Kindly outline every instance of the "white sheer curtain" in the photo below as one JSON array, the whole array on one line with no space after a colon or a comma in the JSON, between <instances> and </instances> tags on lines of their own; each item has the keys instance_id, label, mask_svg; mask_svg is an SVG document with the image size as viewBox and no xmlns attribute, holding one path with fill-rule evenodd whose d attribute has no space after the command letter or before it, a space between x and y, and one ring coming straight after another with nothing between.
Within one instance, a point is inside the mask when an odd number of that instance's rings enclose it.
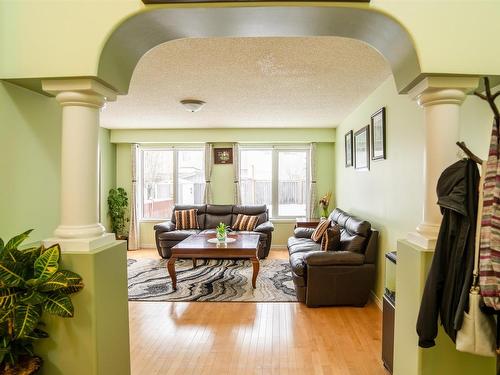
<instances>
[{"instance_id":1,"label":"white sheer curtain","mask_svg":"<svg viewBox=\"0 0 500 375\"><path fill-rule=\"evenodd\" d=\"M205 178L204 201L205 204L211 204L213 197L211 184L211 180L213 161L213 144L209 143L205 143L205 164L204 168Z\"/></svg>"},{"instance_id":2,"label":"white sheer curtain","mask_svg":"<svg viewBox=\"0 0 500 375\"><path fill-rule=\"evenodd\" d=\"M240 179L240 164L239 145L240 144L237 143L233 144L233 157L234 179L234 203L238 205L241 204L241 200Z\"/></svg>"},{"instance_id":3,"label":"white sheer curtain","mask_svg":"<svg viewBox=\"0 0 500 375\"><path fill-rule=\"evenodd\" d=\"M128 245L128 250L135 250L139 249L139 237L138 216L138 212L137 206L138 202L137 195L137 165L139 158L139 144L132 144L131 147L132 174L132 189L130 197L130 215Z\"/></svg>"},{"instance_id":4,"label":"white sheer curtain","mask_svg":"<svg viewBox=\"0 0 500 375\"><path fill-rule=\"evenodd\" d=\"M316 143L310 143L310 156L309 158L310 164L309 168L310 172L310 181L308 203L308 210L307 215L309 219L317 217L318 200L317 191L317 185L316 178L317 180L316 161Z\"/></svg>"}]
</instances>

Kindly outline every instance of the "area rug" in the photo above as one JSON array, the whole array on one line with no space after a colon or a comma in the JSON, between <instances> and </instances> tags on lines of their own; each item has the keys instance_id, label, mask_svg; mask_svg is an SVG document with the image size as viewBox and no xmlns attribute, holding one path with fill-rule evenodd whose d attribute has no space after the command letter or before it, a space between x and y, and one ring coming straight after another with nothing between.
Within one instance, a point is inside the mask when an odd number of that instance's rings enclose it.
<instances>
[{"instance_id":1,"label":"area rug","mask_svg":"<svg viewBox=\"0 0 500 375\"><path fill-rule=\"evenodd\" d=\"M198 260L198 267L193 269L192 260L177 260L176 264L177 284L177 291L174 291L166 267L166 260L158 259L138 258L140 259L128 259L128 293L130 301L198 301L253 302L297 302L291 276L290 266L288 260L268 259L260 261L260 269L257 279L257 288L253 289L251 284L252 274L252 266L250 260Z\"/></svg>"}]
</instances>

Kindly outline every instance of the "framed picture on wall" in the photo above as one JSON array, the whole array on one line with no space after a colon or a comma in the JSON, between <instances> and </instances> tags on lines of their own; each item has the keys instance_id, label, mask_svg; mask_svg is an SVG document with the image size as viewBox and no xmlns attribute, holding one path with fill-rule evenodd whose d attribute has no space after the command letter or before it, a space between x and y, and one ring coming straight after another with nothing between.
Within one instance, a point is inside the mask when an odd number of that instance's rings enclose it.
<instances>
[{"instance_id":1,"label":"framed picture on wall","mask_svg":"<svg viewBox=\"0 0 500 375\"><path fill-rule=\"evenodd\" d=\"M345 167L352 167L353 165L353 131L351 130L345 134Z\"/></svg>"},{"instance_id":2,"label":"framed picture on wall","mask_svg":"<svg viewBox=\"0 0 500 375\"><path fill-rule=\"evenodd\" d=\"M370 164L370 126L368 125L358 130L354 135L354 166L356 170L369 170Z\"/></svg>"},{"instance_id":3,"label":"framed picture on wall","mask_svg":"<svg viewBox=\"0 0 500 375\"><path fill-rule=\"evenodd\" d=\"M214 164L232 164L233 162L233 152L232 148L214 148Z\"/></svg>"},{"instance_id":4,"label":"framed picture on wall","mask_svg":"<svg viewBox=\"0 0 500 375\"><path fill-rule=\"evenodd\" d=\"M371 160L380 160L386 158L386 111L385 106L376 112L371 116L371 125L370 123L371 131Z\"/></svg>"}]
</instances>

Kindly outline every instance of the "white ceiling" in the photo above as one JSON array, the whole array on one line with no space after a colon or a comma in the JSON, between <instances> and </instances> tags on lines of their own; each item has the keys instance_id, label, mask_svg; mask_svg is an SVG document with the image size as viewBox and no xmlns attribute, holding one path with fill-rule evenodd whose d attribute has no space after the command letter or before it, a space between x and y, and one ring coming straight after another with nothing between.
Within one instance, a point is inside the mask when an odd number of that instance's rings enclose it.
<instances>
[{"instance_id":1,"label":"white ceiling","mask_svg":"<svg viewBox=\"0 0 500 375\"><path fill-rule=\"evenodd\" d=\"M117 102L108 103L101 116L101 126L108 128L226 128L285 127L335 127L390 75L390 67L383 57L373 48L357 40L335 37L316 37L312 38L208 38L175 40L155 47L142 57L134 72L128 95L118 97ZM198 113L187 112L178 102L186 98L203 100L207 103Z\"/></svg>"}]
</instances>

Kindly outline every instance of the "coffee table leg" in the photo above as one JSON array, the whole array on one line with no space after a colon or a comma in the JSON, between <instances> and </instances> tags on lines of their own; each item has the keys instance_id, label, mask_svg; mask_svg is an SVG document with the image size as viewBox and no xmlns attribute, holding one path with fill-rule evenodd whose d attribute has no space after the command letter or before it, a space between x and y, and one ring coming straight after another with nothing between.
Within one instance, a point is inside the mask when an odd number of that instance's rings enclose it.
<instances>
[{"instance_id":1,"label":"coffee table leg","mask_svg":"<svg viewBox=\"0 0 500 375\"><path fill-rule=\"evenodd\" d=\"M167 269L172 281L172 285L174 291L175 290L177 289L177 283L175 267L175 263L177 258L171 257L170 257L167 263Z\"/></svg>"},{"instance_id":2,"label":"coffee table leg","mask_svg":"<svg viewBox=\"0 0 500 375\"><path fill-rule=\"evenodd\" d=\"M260 266L259 261L257 257L255 257L250 259L252 263L253 268L252 285L255 290L256 287L256 281Z\"/></svg>"},{"instance_id":3,"label":"coffee table leg","mask_svg":"<svg viewBox=\"0 0 500 375\"><path fill-rule=\"evenodd\" d=\"M197 259L196 258L192 258L193 265L193 269L195 269L197 266Z\"/></svg>"}]
</instances>

